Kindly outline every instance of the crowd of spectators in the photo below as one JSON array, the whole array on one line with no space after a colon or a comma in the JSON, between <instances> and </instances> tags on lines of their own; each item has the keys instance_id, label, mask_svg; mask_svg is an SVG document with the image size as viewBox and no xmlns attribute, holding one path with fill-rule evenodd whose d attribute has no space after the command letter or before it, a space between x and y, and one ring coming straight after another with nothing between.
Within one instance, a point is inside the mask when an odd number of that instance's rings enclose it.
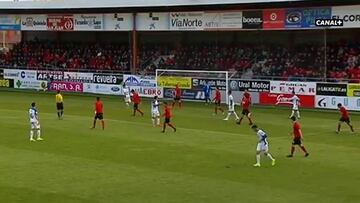
<instances>
[{"instance_id":1,"label":"crowd of spectators","mask_svg":"<svg viewBox=\"0 0 360 203\"><path fill-rule=\"evenodd\" d=\"M129 47L125 45L111 44L101 44L95 43L91 44L87 43L83 43L63 42L59 43L47 41L32 41L30 42L24 42L17 44L8 52L2 53L0 56L0 65L4 67L26 67L34 69L45 69L70 70L95 71L93 70L108 71L130 71L130 56Z\"/></svg>"},{"instance_id":2,"label":"crowd of spectators","mask_svg":"<svg viewBox=\"0 0 360 203\"><path fill-rule=\"evenodd\" d=\"M200 70L227 70L246 74L250 77L268 77L285 79L318 78L332 78L336 80L347 79L355 81L360 81L360 42L342 42L340 43L329 43L326 47L322 44L302 44L287 46L276 44L267 45L243 44L220 45L216 44L197 44L176 46L162 45L143 45L139 47L139 67L146 73L152 74L156 68ZM45 68L54 68L66 70L91 70L125 72L130 70L130 53L128 45L108 44L63 43L32 41L34 42L23 42L16 45L9 51L0 55L0 65L4 67L27 67L40 69Z\"/></svg>"}]
</instances>

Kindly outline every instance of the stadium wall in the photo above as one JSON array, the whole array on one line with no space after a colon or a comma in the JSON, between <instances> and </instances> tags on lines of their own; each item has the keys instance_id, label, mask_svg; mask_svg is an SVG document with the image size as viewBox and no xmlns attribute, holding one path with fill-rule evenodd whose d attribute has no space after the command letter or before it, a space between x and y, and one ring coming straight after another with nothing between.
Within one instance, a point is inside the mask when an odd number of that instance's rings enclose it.
<instances>
[{"instance_id":1,"label":"stadium wall","mask_svg":"<svg viewBox=\"0 0 360 203\"><path fill-rule=\"evenodd\" d=\"M163 86L160 82L157 89L155 78L151 76L108 74L50 71L22 70L18 69L0 69L0 88L21 89L29 89L55 91L59 90L65 92L88 93L111 95L123 95L123 84L125 83L128 88L137 90L142 97L152 97L156 95L165 99L173 99L174 87L168 86ZM301 106L307 108L333 109L337 109L337 103L341 103L350 110L356 111L360 111L360 84L341 83L308 82L278 81L244 80L229 80L229 87L232 91L236 100L240 101L243 90L247 90L251 92L254 104L267 105L292 105L285 99L290 97L293 91L301 98ZM186 81L186 87L182 89L182 95L183 99L194 101L200 101L204 100L203 85L207 83L216 84L222 91L222 97L225 97L224 85L227 83L221 79L211 79L191 77L182 78L178 77L179 81Z\"/></svg>"}]
</instances>

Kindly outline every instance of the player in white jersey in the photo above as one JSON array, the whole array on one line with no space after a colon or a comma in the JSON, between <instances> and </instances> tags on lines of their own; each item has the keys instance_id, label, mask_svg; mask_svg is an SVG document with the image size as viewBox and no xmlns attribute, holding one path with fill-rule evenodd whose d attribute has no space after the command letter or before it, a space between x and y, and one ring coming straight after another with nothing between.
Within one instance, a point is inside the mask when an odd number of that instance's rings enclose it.
<instances>
[{"instance_id":1,"label":"player in white jersey","mask_svg":"<svg viewBox=\"0 0 360 203\"><path fill-rule=\"evenodd\" d=\"M291 118L296 115L295 114L295 112L298 119L300 118L299 105L300 107L300 101L299 97L295 94L295 91L291 92L293 93L293 96L291 96L293 97L286 99L292 103L292 112L290 116L288 117Z\"/></svg>"},{"instance_id":2,"label":"player in white jersey","mask_svg":"<svg viewBox=\"0 0 360 203\"><path fill-rule=\"evenodd\" d=\"M152 120L153 125L154 127L156 126L160 126L160 109L159 111L160 102L158 100L158 96L155 96L154 99L151 104Z\"/></svg>"},{"instance_id":3,"label":"player in white jersey","mask_svg":"<svg viewBox=\"0 0 360 203\"><path fill-rule=\"evenodd\" d=\"M125 103L128 107L130 105L131 101L130 95L130 91L128 87L127 87L125 83L123 85L123 92L125 97L124 98Z\"/></svg>"},{"instance_id":4,"label":"player in white jersey","mask_svg":"<svg viewBox=\"0 0 360 203\"><path fill-rule=\"evenodd\" d=\"M31 126L30 135L30 140L31 142L35 141L34 137L34 133L36 132L37 138L36 140L40 141L44 140L41 137L40 125L38 117L38 113L35 102L34 102L31 104L31 108L29 110L29 118Z\"/></svg>"},{"instance_id":5,"label":"player in white jersey","mask_svg":"<svg viewBox=\"0 0 360 203\"><path fill-rule=\"evenodd\" d=\"M228 94L228 114L226 118L224 118L224 120L228 120L231 115L233 114L235 116L236 120L239 120L239 118L235 110L235 104L234 99L232 95L232 93L229 89Z\"/></svg>"},{"instance_id":6,"label":"player in white jersey","mask_svg":"<svg viewBox=\"0 0 360 203\"><path fill-rule=\"evenodd\" d=\"M261 166L260 161L260 157L261 153L265 153L263 154L268 157L272 162L272 166L276 165L275 164L275 160L269 152L269 144L267 140L267 135L263 130L259 129L257 125L253 125L252 128L256 133L258 137L258 142L256 152L256 164L254 164L254 167L259 167Z\"/></svg>"}]
</instances>

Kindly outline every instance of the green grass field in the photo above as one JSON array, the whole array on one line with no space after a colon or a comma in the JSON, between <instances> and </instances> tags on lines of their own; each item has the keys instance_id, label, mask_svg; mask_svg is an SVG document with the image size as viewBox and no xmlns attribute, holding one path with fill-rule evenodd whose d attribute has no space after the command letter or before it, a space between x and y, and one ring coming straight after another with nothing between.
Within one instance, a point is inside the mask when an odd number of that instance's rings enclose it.
<instances>
[{"instance_id":1,"label":"green grass field","mask_svg":"<svg viewBox=\"0 0 360 203\"><path fill-rule=\"evenodd\" d=\"M178 128L178 132L174 133L169 129L165 134L160 133L161 128L153 128L151 124L149 102L144 102L142 106L146 113L144 117L131 117L131 109L125 107L122 98L110 97L103 98L107 128L103 131L99 129L90 130L94 112L93 107L94 97L88 96L64 95L65 103L65 120L58 120L55 112L54 95L45 93L0 91L0 202L107 202L155 202L192 202L197 203L201 202L288 203L306 202L323 203L345 203L360 202L359 184L360 180L360 136L351 134L346 126L340 136L334 133L339 115L335 112L302 111L302 125L305 138L304 142L310 153L309 157L305 158L300 150L292 159L284 157L289 153L291 141L289 134L292 126L288 118L289 108L254 108L253 113L257 124L269 134L270 150L277 160L276 167L270 167L270 162L262 156L262 168L253 168L257 139L245 121L240 127L232 121L223 121L221 116L212 116L212 107L203 104L186 102L182 110L174 109L174 122ZM37 102L44 141L30 144L28 136L29 132L28 109L32 100ZM352 118L355 128L360 126L360 116L353 114Z\"/></svg>"}]
</instances>

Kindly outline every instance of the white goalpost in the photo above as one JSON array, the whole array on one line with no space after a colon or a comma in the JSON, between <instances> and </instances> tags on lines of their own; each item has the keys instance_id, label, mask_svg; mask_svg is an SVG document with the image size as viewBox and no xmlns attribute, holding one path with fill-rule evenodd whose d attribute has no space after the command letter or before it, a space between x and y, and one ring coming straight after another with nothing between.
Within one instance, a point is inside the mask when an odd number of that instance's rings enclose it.
<instances>
[{"instance_id":1,"label":"white goalpost","mask_svg":"<svg viewBox=\"0 0 360 203\"><path fill-rule=\"evenodd\" d=\"M217 86L221 90L221 94L222 102L228 104L228 98L227 93L229 90L229 71L216 71L194 70L182 70L160 69L156 69L155 77L156 83L156 88L162 87L165 88L173 88L178 83L181 89L187 89L191 90L198 89L203 86L207 83L209 83L214 91Z\"/></svg>"}]
</instances>

